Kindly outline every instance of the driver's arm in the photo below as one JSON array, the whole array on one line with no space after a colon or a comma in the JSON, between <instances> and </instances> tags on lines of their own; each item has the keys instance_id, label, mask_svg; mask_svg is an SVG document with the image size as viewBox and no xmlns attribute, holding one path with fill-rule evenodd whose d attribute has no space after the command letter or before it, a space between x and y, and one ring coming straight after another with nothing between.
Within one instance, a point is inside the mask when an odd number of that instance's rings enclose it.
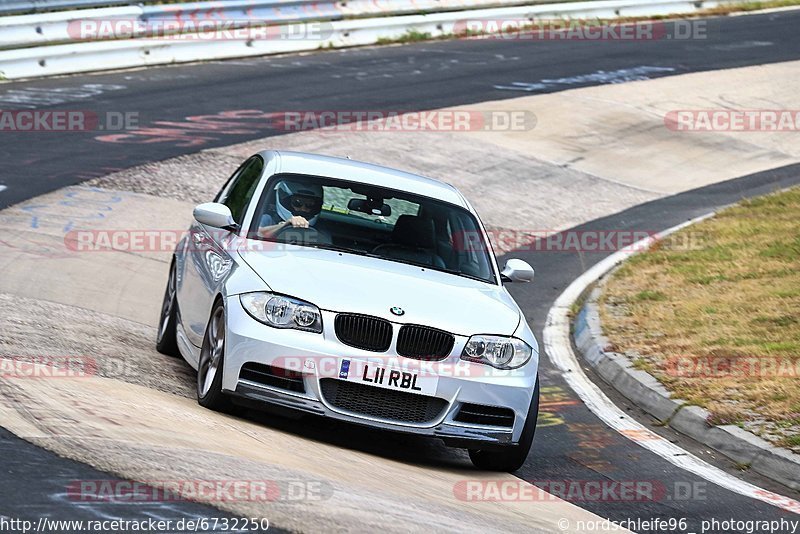
<instances>
[{"instance_id":1,"label":"driver's arm","mask_svg":"<svg viewBox=\"0 0 800 534\"><path fill-rule=\"evenodd\" d=\"M281 230L289 226L296 228L309 228L309 223L303 216L293 216L288 220L274 225L259 227L258 234L263 237L273 237Z\"/></svg>"}]
</instances>

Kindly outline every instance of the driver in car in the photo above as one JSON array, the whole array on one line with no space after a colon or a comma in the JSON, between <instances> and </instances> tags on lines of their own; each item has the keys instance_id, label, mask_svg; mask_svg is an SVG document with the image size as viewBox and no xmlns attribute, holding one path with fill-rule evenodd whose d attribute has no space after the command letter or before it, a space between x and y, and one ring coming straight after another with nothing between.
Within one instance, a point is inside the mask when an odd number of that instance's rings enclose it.
<instances>
[{"instance_id":1,"label":"driver in car","mask_svg":"<svg viewBox=\"0 0 800 534\"><path fill-rule=\"evenodd\" d=\"M269 206L261 218L258 233L263 237L274 238L284 231L291 228L301 230L312 229L317 236L316 240L323 243L331 243L330 236L314 227L319 217L323 202L323 190L321 186L316 184L309 184L286 180L282 180L275 186L274 195L274 206Z\"/></svg>"}]
</instances>

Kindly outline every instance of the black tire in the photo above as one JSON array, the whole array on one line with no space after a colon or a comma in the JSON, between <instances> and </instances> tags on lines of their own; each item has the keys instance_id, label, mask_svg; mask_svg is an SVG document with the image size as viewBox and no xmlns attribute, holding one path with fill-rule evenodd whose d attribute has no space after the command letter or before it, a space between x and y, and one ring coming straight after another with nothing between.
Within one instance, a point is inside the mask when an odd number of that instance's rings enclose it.
<instances>
[{"instance_id":1,"label":"black tire","mask_svg":"<svg viewBox=\"0 0 800 534\"><path fill-rule=\"evenodd\" d=\"M521 468L527 458L533 442L538 418L539 396L539 380L537 375L534 391L526 420L519 443L511 446L486 450L474 449L469 450L470 459L475 467L482 470L508 472L513 472Z\"/></svg>"},{"instance_id":2,"label":"black tire","mask_svg":"<svg viewBox=\"0 0 800 534\"><path fill-rule=\"evenodd\" d=\"M212 311L205 333L198 365L196 388L198 404L211 410L229 413L233 411L233 405L229 396L223 393L222 386L224 363L225 339L226 327L224 306L221 302L217 302Z\"/></svg>"},{"instance_id":3,"label":"black tire","mask_svg":"<svg viewBox=\"0 0 800 534\"><path fill-rule=\"evenodd\" d=\"M158 327L156 345L158 352L173 357L179 357L180 353L178 348L176 335L178 311L176 292L177 286L176 267L173 259L170 268L167 285L162 303L162 307Z\"/></svg>"}]
</instances>

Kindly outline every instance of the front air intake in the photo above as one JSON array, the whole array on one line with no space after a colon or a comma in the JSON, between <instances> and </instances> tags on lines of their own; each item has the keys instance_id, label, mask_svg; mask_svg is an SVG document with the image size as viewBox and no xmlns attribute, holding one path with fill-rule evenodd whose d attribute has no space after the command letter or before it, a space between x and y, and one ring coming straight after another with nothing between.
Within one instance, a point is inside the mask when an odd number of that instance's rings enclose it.
<instances>
[{"instance_id":1,"label":"front air intake","mask_svg":"<svg viewBox=\"0 0 800 534\"><path fill-rule=\"evenodd\" d=\"M435 361L445 359L453 349L455 339L452 334L428 327L412 325L405 325L400 328L396 349L398 354L405 357L421 360Z\"/></svg>"},{"instance_id":2,"label":"front air intake","mask_svg":"<svg viewBox=\"0 0 800 534\"><path fill-rule=\"evenodd\" d=\"M321 392L327 402L338 409L370 417L409 423L428 423L438 419L447 407L448 403L445 399L399 391L345 381L332 378L322 378L320 382Z\"/></svg>"},{"instance_id":3,"label":"front air intake","mask_svg":"<svg viewBox=\"0 0 800 534\"><path fill-rule=\"evenodd\" d=\"M463 404L455 418L455 421L472 424L513 428L514 421L514 411L508 408L465 403Z\"/></svg>"},{"instance_id":4,"label":"front air intake","mask_svg":"<svg viewBox=\"0 0 800 534\"><path fill-rule=\"evenodd\" d=\"M239 377L241 380L245 380L259 384L300 393L305 393L305 387L302 373L281 368L253 362L247 362L242 366Z\"/></svg>"},{"instance_id":5,"label":"front air intake","mask_svg":"<svg viewBox=\"0 0 800 534\"><path fill-rule=\"evenodd\" d=\"M364 350L376 352L384 352L389 349L392 339L392 326L390 322L376 317L352 314L340 314L336 316L334 324L337 337L344 344Z\"/></svg>"}]
</instances>

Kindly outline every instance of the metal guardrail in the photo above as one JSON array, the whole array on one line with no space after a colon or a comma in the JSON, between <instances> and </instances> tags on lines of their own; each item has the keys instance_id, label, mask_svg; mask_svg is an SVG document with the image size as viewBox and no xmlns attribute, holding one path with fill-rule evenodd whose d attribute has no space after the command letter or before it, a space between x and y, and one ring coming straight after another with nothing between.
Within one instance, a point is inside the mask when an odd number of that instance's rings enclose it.
<instances>
[{"instance_id":1,"label":"metal guardrail","mask_svg":"<svg viewBox=\"0 0 800 534\"><path fill-rule=\"evenodd\" d=\"M0 51L0 77L15 79L165 64L203 61L375 44L382 40L400 39L413 31L436 37L464 33L466 20L547 20L563 18L581 19L635 16L658 16L689 13L727 3L732 0L602 0L480 9L470 9L470 6L497 4L497 0L348 0L345 5L335 1L279 0L252 0L247 2L233 1L225 4L206 2L152 6L145 18L145 6L131 6L71 12L0 18L0 44L4 35L14 39L14 29L36 25L35 33L41 41L33 41L34 46ZM160 21L210 20L216 29L215 21L227 22L231 20L260 21L269 31L263 32L261 38L233 38L224 30L199 31L195 33L107 40L85 41L71 39L69 23L82 20L113 20L114 17L144 21L150 24ZM451 10L417 15L404 14L434 4ZM296 9L289 15L275 4ZM68 44L53 44L49 39ZM364 11L368 3L372 11Z\"/></svg>"},{"instance_id":2,"label":"metal guardrail","mask_svg":"<svg viewBox=\"0 0 800 534\"><path fill-rule=\"evenodd\" d=\"M283 2L290 3L321 4L328 3L338 5L342 13L353 12L365 13L394 11L392 4L404 4L395 0L331 0L327 2L316 0L274 0L270 2L260 2L256 0L225 0L224 4L218 1L201 1L182 4L152 4L144 5L143 0L0 0L0 15L14 14L19 15L67 10L111 7L116 6L143 6L146 14L177 11L192 12L215 11L220 9L222 4L226 10L238 9L249 9L265 3L278 4ZM434 0L429 7L436 9L447 9L449 4L465 3L451 0ZM496 0L492 2L485 0L481 2L486 6L493 4L502 5L504 0ZM524 0L516 0L516 4L523 4ZM428 7L421 7L420 9L428 9ZM409 10L414 9L411 5Z\"/></svg>"},{"instance_id":3,"label":"metal guardrail","mask_svg":"<svg viewBox=\"0 0 800 534\"><path fill-rule=\"evenodd\" d=\"M142 5L56 12L0 18L0 49L17 48L94 40L110 40L116 38L147 37L189 32L195 34L200 26L205 31L223 28L236 28L315 20L331 21L352 18L389 15L394 16L413 13L513 6L527 3L522 0L259 0L231 0L224 3L206 1L175 4ZM122 30L123 35L109 35L108 28Z\"/></svg>"},{"instance_id":4,"label":"metal guardrail","mask_svg":"<svg viewBox=\"0 0 800 534\"><path fill-rule=\"evenodd\" d=\"M135 0L28 0L23 1L19 0L0 0L0 15L11 14L23 14L70 9L92 8L109 6L132 5L141 3Z\"/></svg>"}]
</instances>

